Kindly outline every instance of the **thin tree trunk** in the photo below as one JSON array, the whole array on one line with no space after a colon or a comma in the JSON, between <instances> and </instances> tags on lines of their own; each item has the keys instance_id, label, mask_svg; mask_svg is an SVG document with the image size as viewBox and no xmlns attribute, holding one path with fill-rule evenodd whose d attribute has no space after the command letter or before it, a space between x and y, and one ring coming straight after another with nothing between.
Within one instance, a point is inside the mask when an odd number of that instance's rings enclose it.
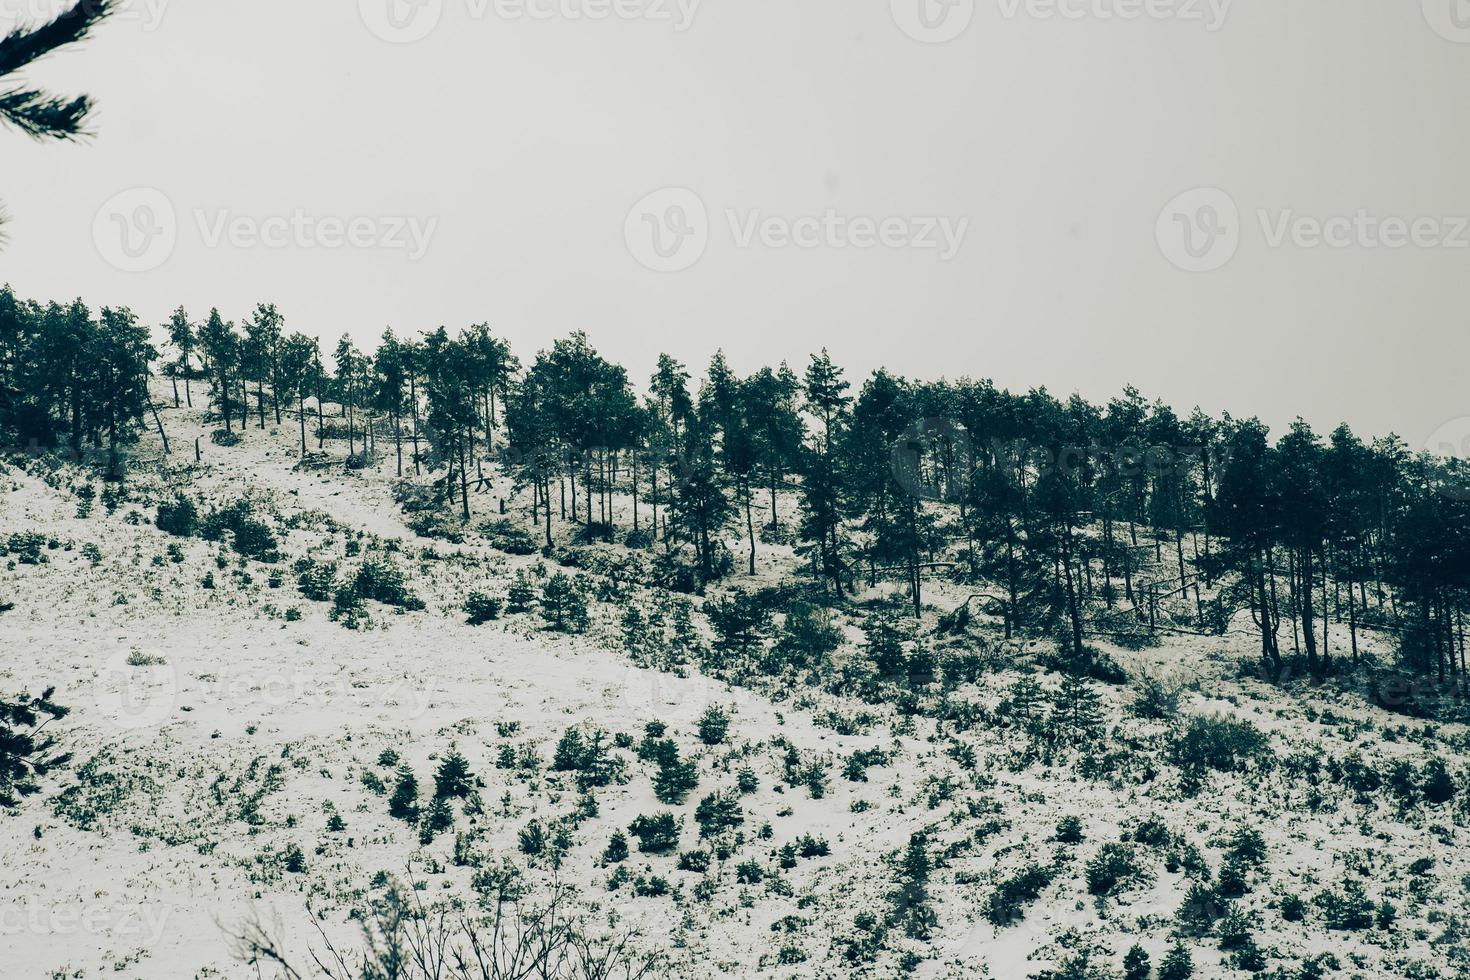
<instances>
[{"instance_id":1,"label":"thin tree trunk","mask_svg":"<svg viewBox=\"0 0 1470 980\"><path fill-rule=\"evenodd\" d=\"M751 576L756 575L756 545L754 535L750 480L748 475L744 482L744 489L746 520L749 545L749 560L748 569Z\"/></svg>"}]
</instances>

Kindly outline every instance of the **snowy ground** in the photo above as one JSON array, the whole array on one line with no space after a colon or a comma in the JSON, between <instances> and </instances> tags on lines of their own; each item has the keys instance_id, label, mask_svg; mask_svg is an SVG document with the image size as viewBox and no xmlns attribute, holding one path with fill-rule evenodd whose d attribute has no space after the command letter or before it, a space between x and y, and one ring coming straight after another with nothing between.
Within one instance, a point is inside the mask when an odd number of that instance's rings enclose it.
<instances>
[{"instance_id":1,"label":"snowy ground","mask_svg":"<svg viewBox=\"0 0 1470 980\"><path fill-rule=\"evenodd\" d=\"M317 939L306 904L338 941L357 934L346 914L372 892L376 872L419 879L430 897L473 898L472 869L452 863L456 831L470 835L484 855L526 863L517 840L530 819L550 822L578 807L578 790L547 765L564 730L583 724L639 738L646 722L659 719L699 767L699 786L680 807L656 802L647 765L623 749L630 780L597 791L598 815L580 820L557 876L578 887L591 917L638 927L645 945L669 955L660 976L891 976L906 949L919 976L1022 978L1091 946L1114 967L1135 941L1160 961L1189 880L1150 852L1140 881L1103 901L1089 894L1081 871L1100 846L1156 818L1219 866L1226 836L1243 825L1261 830L1268 853L1238 905L1252 914L1268 966L1294 978L1315 953L1336 957L1329 977L1467 976L1470 948L1461 936L1470 885L1465 802L1399 813L1380 798L1359 802L1334 783L1284 775L1212 773L1198 796L1181 795L1170 772L1147 778L1136 770L1169 725L1127 715L1128 688L1100 687L1112 732L1102 773L1021 758L1026 741L1009 728L918 719L812 691L777 702L682 669L683 676L635 667L615 643L619 607L598 603L587 636L549 635L526 615L472 628L459 609L466 591L502 592L513 571L539 559L507 557L474 540L459 546L415 537L391 502L392 455L372 474L295 470L296 426L247 431L236 448L202 442L203 465L190 466L201 413L165 410L174 452L165 470L142 464L130 478L134 500L81 517L67 471L54 487L34 467L0 472L0 535L35 530L56 544L43 564L0 564L0 596L16 605L0 618L0 691L55 687L72 714L54 725L77 758L16 812L0 814L0 977L252 977L232 956L230 931L252 914L277 926L291 949ZM1252 655L1248 635L1174 639L1141 654L1110 650L1133 673L1146 669L1185 681L1183 712L1227 712L1268 732L1275 755L1340 759L1354 749L1381 766L1438 752L1459 768L1467 742L1463 728L1405 721L1330 688L1280 690L1237 677L1236 662ZM340 557L357 531L392 541L427 609L404 613L372 604L366 629L348 630L297 593L288 559L274 588L267 565L239 562L214 542L170 537L151 525L156 502L178 488L220 502L248 491L268 497L283 516L302 515L284 550ZM635 897L631 884L610 892L602 849L638 815L670 809L684 818L681 850L698 846L695 803L749 766L760 787L743 797L745 843L706 874L677 870L675 856L629 855L629 872L665 878L672 894ZM451 745L469 759L482 805L427 845L362 780L366 773L393 782L385 748L413 767L422 789ZM938 921L927 944L899 936L874 965L845 958L863 911L882 916L894 887L894 858L921 829L940 858L928 884ZM1353 875L1398 913L1392 926L1331 932L1314 911L1288 922L1279 907L1287 893L1307 899ZM996 881L1030 860L1060 869L1018 923L996 927L983 910ZM996 657L965 695L993 709L1032 658L976 631L966 641ZM737 882L735 866L750 859L775 870L780 847L807 834L827 840L830 855L801 859L760 884ZM823 795L781 783L785 745L833 763ZM1190 940L1197 976L1242 976L1213 937ZM694 723L711 703L734 710L729 745L702 746ZM842 777L842 763L856 751L877 747L893 754L859 783ZM503 745L535 747L539 771L496 766ZM776 581L792 560L788 549L762 547L761 580ZM1079 816L1083 841L1057 842L1058 820ZM477 517L490 516L507 485L475 499ZM288 871L282 858L292 844L304 855L304 870ZM959 595L935 584L932 600L952 604ZM1432 872L1409 872L1417 859L1433 859ZM148 438L138 456L162 455Z\"/></svg>"}]
</instances>

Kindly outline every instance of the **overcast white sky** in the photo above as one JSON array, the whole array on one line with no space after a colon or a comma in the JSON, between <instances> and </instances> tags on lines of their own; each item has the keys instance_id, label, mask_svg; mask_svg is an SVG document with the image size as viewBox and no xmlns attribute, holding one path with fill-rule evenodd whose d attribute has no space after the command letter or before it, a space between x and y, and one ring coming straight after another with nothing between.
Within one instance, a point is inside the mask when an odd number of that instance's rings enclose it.
<instances>
[{"instance_id":1,"label":"overcast white sky","mask_svg":"<svg viewBox=\"0 0 1470 980\"><path fill-rule=\"evenodd\" d=\"M719 346L741 372L827 346L855 381L879 364L911 376L987 376L1016 390L1036 385L1104 400L1128 382L1179 407L1260 415L1277 429L1299 413L1323 430L1344 419L1368 435L1394 430L1417 446L1446 420L1470 415L1464 294L1470 280L1469 175L1470 5L1450 0L1217 0L1044 0L702 0L624 0L603 20L584 16L611 0L301 0L133 0L91 43L44 63L29 76L62 93L89 92L101 102L92 143L46 146L0 131L0 196L12 216L0 276L26 296L127 305L155 324L181 303L199 318L212 306L239 320L259 301L277 302L295 330L371 341L389 324L402 333L487 320L524 358L576 328L642 382L663 350L701 368ZM1317 244L1303 218L1355 217L1374 218L1328 229L1346 248ZM51 0L0 0L0 22L55 9ZM335 246L334 223L360 218L357 242ZM814 247L780 246L786 228ZM657 244L685 246L660 259Z\"/></svg>"}]
</instances>

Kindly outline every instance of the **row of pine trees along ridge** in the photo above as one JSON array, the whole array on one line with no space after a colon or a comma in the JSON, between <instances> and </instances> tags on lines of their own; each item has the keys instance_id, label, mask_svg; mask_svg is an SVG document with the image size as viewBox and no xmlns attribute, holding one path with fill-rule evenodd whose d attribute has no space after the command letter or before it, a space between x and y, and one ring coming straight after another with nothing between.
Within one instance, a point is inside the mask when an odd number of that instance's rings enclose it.
<instances>
[{"instance_id":1,"label":"row of pine trees along ridge","mask_svg":"<svg viewBox=\"0 0 1470 980\"><path fill-rule=\"evenodd\" d=\"M608 541L686 558L695 591L724 578L756 575L761 547L791 544L833 603L885 581L900 582L915 615L922 613L925 578L940 575L974 585L974 595L952 618L983 611L1000 618L1007 636L1055 636L1065 654L1085 657L1090 635L1126 642L1141 630L1212 634L1249 628L1265 668L1279 674L1298 661L1315 677L1359 663L1361 628L1388 631L1413 672L1468 692L1463 617L1470 600L1470 491L1457 460L1412 453L1396 436L1363 441L1344 424L1323 438L1300 420L1274 441L1259 419L1179 414L1130 387L1104 406L1035 389L1016 395L984 380L913 382L879 369L855 388L824 350L799 374L784 364L739 377L718 352L700 379L663 354L642 391L579 332L556 342L526 366L482 323L452 335L442 327L412 339L385 332L375 350L360 351L346 335L325 353L318 339L290 331L276 306L262 303L238 326L213 309L199 322L181 308L155 334L126 308L23 300L0 289L0 437L19 450L88 454L120 477L119 456L149 428L170 452L167 428L148 386L155 373L169 380L174 406L201 406L221 442L250 427L294 425L302 459L329 461L328 442L345 445L348 468L390 463L397 478L418 478L433 506L469 522L472 496L497 471L513 478L512 495L525 495L536 537L556 548L558 527L579 542ZM790 527L782 522L780 502L794 496L800 506Z\"/></svg>"}]
</instances>

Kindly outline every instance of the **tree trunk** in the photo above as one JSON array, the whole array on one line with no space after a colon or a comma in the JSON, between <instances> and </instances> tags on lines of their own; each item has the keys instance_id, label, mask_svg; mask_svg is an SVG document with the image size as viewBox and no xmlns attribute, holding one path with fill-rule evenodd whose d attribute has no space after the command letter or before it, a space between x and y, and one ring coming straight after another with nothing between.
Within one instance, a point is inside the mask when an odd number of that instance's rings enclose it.
<instances>
[{"instance_id":1,"label":"tree trunk","mask_svg":"<svg viewBox=\"0 0 1470 980\"><path fill-rule=\"evenodd\" d=\"M754 576L756 572L756 546L753 529L753 520L751 496L751 487L748 475L744 482L745 509L749 547L749 560L748 567L749 575Z\"/></svg>"}]
</instances>

